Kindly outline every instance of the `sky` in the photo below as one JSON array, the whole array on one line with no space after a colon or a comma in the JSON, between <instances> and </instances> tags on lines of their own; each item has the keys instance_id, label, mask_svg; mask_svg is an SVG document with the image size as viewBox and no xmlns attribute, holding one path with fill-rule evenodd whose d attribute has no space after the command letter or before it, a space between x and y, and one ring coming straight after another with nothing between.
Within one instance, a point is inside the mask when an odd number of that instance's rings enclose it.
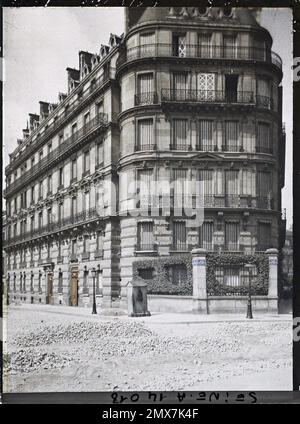
<instances>
[{"instance_id":1,"label":"sky","mask_svg":"<svg viewBox=\"0 0 300 424\"><path fill-rule=\"evenodd\" d=\"M83 50L99 54L100 44L108 44L110 33L121 35L124 31L124 7L95 7L81 8L61 7L33 8L25 8L3 8L4 35L3 90L4 107L3 120L3 169L9 162L8 153L12 152L17 145L17 138L22 138L22 128L25 128L29 113L39 113L39 101L57 102L58 92L67 92L67 78L66 67L78 68L78 51ZM282 192L283 208L287 209L287 229L292 225L292 172L293 168L292 147L292 64L293 60L292 43L292 11L287 8L263 8L261 16L261 25L268 29L273 38L273 50L280 55L283 61L283 120L286 126L287 141L285 186Z\"/></svg>"}]
</instances>

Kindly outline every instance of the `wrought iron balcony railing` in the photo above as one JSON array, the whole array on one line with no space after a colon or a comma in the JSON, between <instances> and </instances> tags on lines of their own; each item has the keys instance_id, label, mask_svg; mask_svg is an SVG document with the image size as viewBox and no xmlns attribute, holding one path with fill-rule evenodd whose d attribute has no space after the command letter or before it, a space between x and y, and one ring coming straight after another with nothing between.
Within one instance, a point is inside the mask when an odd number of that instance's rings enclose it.
<instances>
[{"instance_id":1,"label":"wrought iron balcony railing","mask_svg":"<svg viewBox=\"0 0 300 424\"><path fill-rule=\"evenodd\" d=\"M45 142L47 140L60 130L67 120L69 119L82 108L89 99L109 81L114 79L116 72L115 68L111 68L96 79L94 80L94 84L82 91L80 95L74 96L72 102L69 102L67 107L65 107L65 112L55 119L54 119L53 123L45 127L43 132L39 134L40 128L38 127L36 131L38 135L34 143L29 145L26 150L26 156L27 156L42 146ZM16 166L17 165L24 160L23 154L20 158L16 158L13 163L8 165L7 169L12 166Z\"/></svg>"},{"instance_id":2,"label":"wrought iron balcony railing","mask_svg":"<svg viewBox=\"0 0 300 424\"><path fill-rule=\"evenodd\" d=\"M190 44L186 44L184 52L179 52L176 45L169 43L155 43L151 44L146 44L128 48L118 60L117 65L118 66L131 61L144 58L161 57L174 57L182 59L187 58L216 59L237 60L256 61L270 63L276 66L277 68L282 69L282 61L278 54L265 48L237 46L225 46L206 44L208 45Z\"/></svg>"},{"instance_id":3,"label":"wrought iron balcony railing","mask_svg":"<svg viewBox=\"0 0 300 424\"><path fill-rule=\"evenodd\" d=\"M199 103L228 103L249 104L256 105L254 93L250 91L243 91L231 92L219 90L205 90L183 89L164 89L164 87L161 91L161 102L176 102ZM261 99L262 96L255 96L260 98L257 104L269 108L271 108L266 106L272 105L269 98L265 98ZM269 102L266 100L269 99Z\"/></svg>"},{"instance_id":4,"label":"wrought iron balcony railing","mask_svg":"<svg viewBox=\"0 0 300 424\"><path fill-rule=\"evenodd\" d=\"M96 207L86 210L81 212L75 215L65 218L60 221L55 222L47 224L31 231L29 231L9 239L7 241L6 247L20 243L49 234L54 232L63 230L73 226L93 220L98 219L99 215Z\"/></svg>"},{"instance_id":5,"label":"wrought iron balcony railing","mask_svg":"<svg viewBox=\"0 0 300 424\"><path fill-rule=\"evenodd\" d=\"M135 251L138 251L143 252L141 251L148 252L157 252L157 245L153 243L152 244L148 244L138 243L135 246Z\"/></svg>"},{"instance_id":6,"label":"wrought iron balcony railing","mask_svg":"<svg viewBox=\"0 0 300 424\"><path fill-rule=\"evenodd\" d=\"M143 93L135 94L135 104L136 106L141 105L149 105L156 104L158 101L157 93L155 92L145 92Z\"/></svg>"},{"instance_id":7,"label":"wrought iron balcony railing","mask_svg":"<svg viewBox=\"0 0 300 424\"><path fill-rule=\"evenodd\" d=\"M47 172L47 167L54 162L58 160L72 148L73 148L94 131L102 126L104 127L108 122L108 115L104 113L101 113L96 116L65 140L55 149L26 172L20 177L8 186L5 191L5 195L10 195L24 185L29 183L32 179L44 172Z\"/></svg>"}]
</instances>

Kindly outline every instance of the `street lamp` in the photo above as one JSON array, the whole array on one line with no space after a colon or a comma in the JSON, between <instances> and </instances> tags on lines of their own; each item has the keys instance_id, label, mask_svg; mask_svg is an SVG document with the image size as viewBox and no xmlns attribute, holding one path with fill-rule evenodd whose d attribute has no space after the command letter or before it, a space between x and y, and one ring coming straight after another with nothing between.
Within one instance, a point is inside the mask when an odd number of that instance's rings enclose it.
<instances>
[{"instance_id":1,"label":"street lamp","mask_svg":"<svg viewBox=\"0 0 300 424\"><path fill-rule=\"evenodd\" d=\"M96 272L95 268L92 268L91 273L93 280L93 303L92 314L97 314L96 305L96 301L95 286Z\"/></svg>"},{"instance_id":2,"label":"street lamp","mask_svg":"<svg viewBox=\"0 0 300 424\"><path fill-rule=\"evenodd\" d=\"M251 288L252 270L253 270L252 265L253 264L246 264L245 267L248 270L249 274L249 279L248 296L247 309L247 313L246 318L249 319L253 319L252 308Z\"/></svg>"}]
</instances>

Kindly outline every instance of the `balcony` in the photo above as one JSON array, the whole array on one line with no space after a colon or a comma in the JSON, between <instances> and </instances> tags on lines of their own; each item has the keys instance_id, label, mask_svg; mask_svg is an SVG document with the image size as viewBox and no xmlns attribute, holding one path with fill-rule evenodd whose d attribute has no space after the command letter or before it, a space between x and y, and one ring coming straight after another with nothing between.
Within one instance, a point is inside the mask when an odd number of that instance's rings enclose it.
<instances>
[{"instance_id":1,"label":"balcony","mask_svg":"<svg viewBox=\"0 0 300 424\"><path fill-rule=\"evenodd\" d=\"M157 93L155 92L146 92L144 93L136 94L134 98L135 104L135 106L144 105L152 105L157 103L158 102Z\"/></svg>"},{"instance_id":2,"label":"balcony","mask_svg":"<svg viewBox=\"0 0 300 424\"><path fill-rule=\"evenodd\" d=\"M115 75L116 71L114 68L111 68L106 72L96 79L92 85L81 92L81 96L77 98L75 97L73 101L68 104L68 107L65 106L65 113L60 116L47 126L42 133L39 133L40 130L38 126L37 133L37 138L35 142L26 149L26 157L30 155L44 144L47 140L55 135L65 124L68 119L70 119L83 108L84 108L89 101L102 89L110 81L115 79ZM15 159L12 164L8 165L7 169L12 166L16 166L23 162L25 155L21 155L20 158Z\"/></svg>"},{"instance_id":3,"label":"balcony","mask_svg":"<svg viewBox=\"0 0 300 424\"><path fill-rule=\"evenodd\" d=\"M136 144L135 147L135 151L142 151L153 150L157 150L157 145L153 143L144 143L142 144Z\"/></svg>"},{"instance_id":4,"label":"balcony","mask_svg":"<svg viewBox=\"0 0 300 424\"><path fill-rule=\"evenodd\" d=\"M95 251L94 256L95 259L102 259L103 257L103 249L99 249Z\"/></svg>"},{"instance_id":5,"label":"balcony","mask_svg":"<svg viewBox=\"0 0 300 424\"><path fill-rule=\"evenodd\" d=\"M29 231L20 235L7 240L6 246L14 245L20 243L53 233L59 231L65 230L71 228L75 225L80 225L100 218L97 211L96 207L94 207L70 217L62 219L61 221L51 223L41 227L32 231Z\"/></svg>"},{"instance_id":6,"label":"balcony","mask_svg":"<svg viewBox=\"0 0 300 424\"><path fill-rule=\"evenodd\" d=\"M278 54L272 51L261 48L252 47L230 46L211 45L185 44L185 52L179 55L177 47L170 43L155 43L149 44L141 45L130 48L123 52L118 60L117 65L118 67L126 63L144 58L148 58L152 59L156 57L169 58L173 58L177 60L192 59L201 59L208 60L212 59L225 60L231 60L262 62L273 64L280 70L282 70L282 61Z\"/></svg>"},{"instance_id":7,"label":"balcony","mask_svg":"<svg viewBox=\"0 0 300 424\"><path fill-rule=\"evenodd\" d=\"M174 103L178 102L191 103L197 104L198 103L210 103L215 104L215 103L255 105L256 103L254 93L250 91L240 91L234 92L218 90L205 90L183 89L161 89L161 103ZM269 105L272 103L266 100L270 98L265 98L261 99L262 96L255 96L260 98L259 104L264 105Z\"/></svg>"},{"instance_id":8,"label":"balcony","mask_svg":"<svg viewBox=\"0 0 300 424\"><path fill-rule=\"evenodd\" d=\"M94 118L65 140L55 149L19 178L6 188L5 193L6 196L11 195L32 180L46 172L50 168L51 168L65 156L68 154L71 149L73 150L80 146L85 139L95 133L99 129L104 128L108 122L108 118L107 114L101 113Z\"/></svg>"},{"instance_id":9,"label":"balcony","mask_svg":"<svg viewBox=\"0 0 300 424\"><path fill-rule=\"evenodd\" d=\"M187 252L191 250L192 248L186 243L173 243L170 248L170 251L185 252Z\"/></svg>"},{"instance_id":10,"label":"balcony","mask_svg":"<svg viewBox=\"0 0 300 424\"><path fill-rule=\"evenodd\" d=\"M135 252L136 254L140 253L153 254L157 254L157 245L153 243L152 244L148 244L138 243L135 246Z\"/></svg>"}]
</instances>

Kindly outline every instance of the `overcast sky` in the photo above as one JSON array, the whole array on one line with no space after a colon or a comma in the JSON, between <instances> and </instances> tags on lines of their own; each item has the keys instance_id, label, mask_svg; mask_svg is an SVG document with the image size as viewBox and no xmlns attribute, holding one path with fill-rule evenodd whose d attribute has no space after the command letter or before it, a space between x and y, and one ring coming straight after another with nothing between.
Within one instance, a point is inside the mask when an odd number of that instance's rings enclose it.
<instances>
[{"instance_id":1,"label":"overcast sky","mask_svg":"<svg viewBox=\"0 0 300 424\"><path fill-rule=\"evenodd\" d=\"M4 8L4 126L4 168L8 162L8 155L17 145L16 138L22 138L22 128L25 128L29 113L39 113L39 100L56 102L58 92L67 92L67 80L66 67L72 67L78 68L78 51L83 50L99 53L100 44L108 44L110 33L122 34L124 30L124 9L119 7L71 8L64 7L58 8L33 8ZM283 80L284 96L283 120L286 124L287 140L286 171L285 187L283 191L283 207L287 209L288 228L292 223L292 44L292 14L289 8L265 8L262 13L261 24L269 30L274 40L273 49L282 57L284 76Z\"/></svg>"}]
</instances>

